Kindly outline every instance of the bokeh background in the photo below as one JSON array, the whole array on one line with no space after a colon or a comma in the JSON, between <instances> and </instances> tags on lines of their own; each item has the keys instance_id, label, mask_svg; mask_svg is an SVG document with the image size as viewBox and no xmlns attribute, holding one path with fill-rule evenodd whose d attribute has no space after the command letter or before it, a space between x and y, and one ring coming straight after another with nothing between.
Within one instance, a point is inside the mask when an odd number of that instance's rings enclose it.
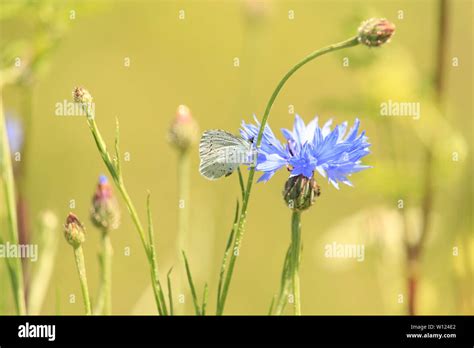
<instances>
[{"instance_id":1,"label":"bokeh background","mask_svg":"<svg viewBox=\"0 0 474 348\"><path fill-rule=\"evenodd\" d=\"M271 92L287 69L313 50L354 35L361 20L375 16L386 17L398 27L391 43L377 50L360 46L316 59L292 77L277 100L268 121L274 130L292 126L295 111L308 122L317 114L324 121L332 117L336 123L359 118L370 139L372 153L364 161L374 167L353 177L354 188L345 186L337 190L320 179L322 193L315 205L303 215L303 258L301 268L302 310L306 314L407 314L407 272L404 236L416 241L422 229L426 201L430 202L428 232L420 264L417 312L423 314L474 314L473 292L474 240L472 219L473 173L472 1L445 1L445 28L440 36L440 1L115 1L1 1L0 8L1 69L12 67L19 56L25 63L36 57L20 78L2 89L6 117L21 120L25 139L16 171L27 238L34 241L39 213L51 209L59 218L57 251L41 314L80 314L83 310L80 289L70 246L63 240L61 226L69 210L75 212L87 226L87 240L84 246L92 297L97 292L99 235L88 220L91 199L98 177L105 169L83 117L56 117L55 104L70 99L73 86L85 86L94 96L98 126L111 146L117 117L121 123L121 148L131 156L123 168L126 185L144 220L146 192L151 191L160 268L162 275L173 265L176 294L184 291L188 302L178 310L192 314L189 292L182 282L183 263L177 258L176 235L178 221L177 154L168 142L167 133L179 104L187 104L202 130L219 128L237 133L241 121L261 116ZM280 171L269 183L254 185L243 245L240 252L226 308L226 314L266 314L273 295L277 293L283 258L290 239L290 213L280 194L288 173ZM198 174L199 157L195 146L192 155L190 215L191 227L186 252L200 293L205 281L210 285L210 312L214 310L219 266L240 192L236 175L211 183ZM153 314L155 309L146 260L133 224L122 203L123 223L114 234L113 312L117 314ZM361 243L365 245L365 261L325 259L324 245L334 243ZM389 101L420 102L421 118L380 116L380 102ZM0 314L11 314L14 309L6 267L0 265ZM4 236L6 221L1 219L0 234ZM442 81L437 85L440 58ZM77 296L75 304L70 302L71 293ZM0 206L0 219L4 213L3 200ZM77 203L73 210L69 206L71 199Z\"/></svg>"}]
</instances>

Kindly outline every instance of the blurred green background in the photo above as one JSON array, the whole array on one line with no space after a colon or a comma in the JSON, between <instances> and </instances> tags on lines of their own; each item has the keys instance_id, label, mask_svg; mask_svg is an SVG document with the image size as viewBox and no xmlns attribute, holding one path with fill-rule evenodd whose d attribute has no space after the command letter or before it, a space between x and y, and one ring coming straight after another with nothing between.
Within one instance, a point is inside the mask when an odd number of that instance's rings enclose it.
<instances>
[{"instance_id":1,"label":"blurred green background","mask_svg":"<svg viewBox=\"0 0 474 348\"><path fill-rule=\"evenodd\" d=\"M419 232L425 181L425 148L434 155L430 176L433 181L432 209L428 236L421 263L418 305L420 314L474 314L473 294L474 242L472 219L473 175L472 1L448 1L449 12L444 61L442 107L437 100L435 90L439 21L437 1L142 1L51 1L29 2L2 0L0 5L2 70L14 64L14 58L45 49L41 62L28 79L3 89L5 111L22 118L26 134L21 180L33 236L35 219L40 211L51 208L62 222L70 210L79 216L87 226L85 249L89 283L93 298L97 290L99 234L88 220L91 199L98 176L106 171L83 117L55 117L55 103L70 100L73 86L85 86L94 96L98 126L111 147L117 118L121 121L121 150L130 154L130 161L122 163L127 187L144 220L146 192L151 191L159 260L162 276L173 265L177 293L184 291L187 303L179 310L192 314L190 293L180 280L183 266L176 254L177 207L177 153L167 142L167 133L179 103L189 106L201 129L224 129L237 134L240 122L261 116L270 95L285 71L314 49L354 36L360 21L375 16L386 17L398 27L391 43L377 50L360 46L319 58L299 71L288 83L274 105L269 121L274 130L293 127L291 107L308 122L317 114L324 121L332 117L336 123L359 118L373 146L365 162L374 168L353 176L354 188L344 186L338 191L321 179L321 195L312 209L303 214L303 258L300 272L303 314L405 314L407 299L403 232L407 225L412 236ZM278 287L283 258L290 239L290 213L280 195L288 173L281 171L268 183L255 185L251 199L244 242L240 252L226 308L226 314L265 314ZM191 224L187 252L198 288L210 282L210 311L214 311L218 271L233 217L235 201L240 193L236 174L212 183L198 174L199 157L196 146L192 155L190 216ZM117 314L156 313L144 251L122 203L123 223L114 234L113 312ZM71 249L61 235L53 274L42 313L79 314L84 311ZM362 243L366 246L364 262L324 258L324 245L335 241L339 243ZM421 103L421 118L380 116L380 103L388 100ZM0 267L0 313L13 313L13 302L4 263ZM453 56L459 59L459 66L452 66ZM75 209L68 208L71 199L76 201ZM404 200L404 209L398 209L398 200ZM70 294L76 294L76 303L70 303ZM349 58L349 66L342 65L345 57ZM130 247L130 257L123 252ZM455 246L460 252L453 256Z\"/></svg>"}]
</instances>

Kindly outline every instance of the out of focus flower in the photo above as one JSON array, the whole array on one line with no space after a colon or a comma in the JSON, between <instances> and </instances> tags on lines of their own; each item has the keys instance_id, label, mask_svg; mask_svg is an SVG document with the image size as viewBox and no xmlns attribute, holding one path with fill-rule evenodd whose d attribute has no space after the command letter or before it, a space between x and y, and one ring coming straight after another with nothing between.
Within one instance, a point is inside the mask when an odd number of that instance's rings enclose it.
<instances>
[{"instance_id":1,"label":"out of focus flower","mask_svg":"<svg viewBox=\"0 0 474 348\"><path fill-rule=\"evenodd\" d=\"M173 121L169 130L169 142L180 151L186 151L199 140L199 128L197 123L193 117L189 108L184 105L180 105L177 109L176 115Z\"/></svg>"},{"instance_id":2,"label":"out of focus flower","mask_svg":"<svg viewBox=\"0 0 474 348\"><path fill-rule=\"evenodd\" d=\"M64 226L64 231L65 237L68 243L75 248L79 247L85 240L85 229L83 225L79 220L75 214L70 213L67 217L66 222Z\"/></svg>"},{"instance_id":3,"label":"out of focus flower","mask_svg":"<svg viewBox=\"0 0 474 348\"><path fill-rule=\"evenodd\" d=\"M360 26L358 30L358 38L359 42L367 46L372 47L377 47L382 45L388 42L394 34L395 30L395 25L387 20L383 18L371 18L371 19L364 21Z\"/></svg>"},{"instance_id":4,"label":"out of focus flower","mask_svg":"<svg viewBox=\"0 0 474 348\"><path fill-rule=\"evenodd\" d=\"M53 211L49 210L48 210L41 212L39 216L40 223L43 228L49 231L56 229L58 225L58 219L56 215Z\"/></svg>"},{"instance_id":5,"label":"out of focus flower","mask_svg":"<svg viewBox=\"0 0 474 348\"><path fill-rule=\"evenodd\" d=\"M256 170L264 173L258 181L268 181L279 168L286 166L291 173L290 177L302 175L309 179L313 178L314 171L327 178L334 187L339 188L338 181L353 186L347 177L354 173L370 167L361 164L361 158L368 154L370 145L364 131L358 135L360 121L356 119L355 123L346 136L348 123L344 122L331 130L332 119L327 122L320 129L317 117L307 124L296 114L293 130L282 129L283 134L287 141L286 149L282 146L274 136L269 127L265 130L261 145L258 151ZM257 127L243 123L241 132L254 134Z\"/></svg>"},{"instance_id":6,"label":"out of focus flower","mask_svg":"<svg viewBox=\"0 0 474 348\"><path fill-rule=\"evenodd\" d=\"M23 145L24 137L24 132L23 127L21 121L17 118L8 113L7 112L5 121L6 123L6 130L10 148L11 153L13 154L21 151Z\"/></svg>"},{"instance_id":7,"label":"out of focus flower","mask_svg":"<svg viewBox=\"0 0 474 348\"><path fill-rule=\"evenodd\" d=\"M271 3L270 5L270 0L242 0L243 7L246 15L247 15L249 19L254 20L256 20L265 17L268 13L270 9Z\"/></svg>"},{"instance_id":8,"label":"out of focus flower","mask_svg":"<svg viewBox=\"0 0 474 348\"><path fill-rule=\"evenodd\" d=\"M98 227L107 231L119 228L120 223L120 212L118 203L112 191L112 188L106 176L101 175L94 195L92 200L91 215L92 222Z\"/></svg>"}]
</instances>

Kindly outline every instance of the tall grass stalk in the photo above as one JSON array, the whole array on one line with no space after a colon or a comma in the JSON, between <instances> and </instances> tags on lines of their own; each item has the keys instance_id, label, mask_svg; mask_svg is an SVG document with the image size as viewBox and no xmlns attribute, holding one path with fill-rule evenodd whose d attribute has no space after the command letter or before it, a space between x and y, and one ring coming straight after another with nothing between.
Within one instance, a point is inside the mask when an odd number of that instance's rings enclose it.
<instances>
[{"instance_id":1,"label":"tall grass stalk","mask_svg":"<svg viewBox=\"0 0 474 348\"><path fill-rule=\"evenodd\" d=\"M424 146L424 158L423 181L421 209L421 231L419 239L415 245L406 244L406 251L407 257L406 261L408 304L407 310L409 315L415 315L419 312L418 305L418 290L420 278L420 267L423 251L431 226L432 214L436 193L434 182L434 150L435 148L433 139L431 143ZM447 49L447 34L449 26L449 8L447 0L438 0L438 23L437 58L435 73L435 101L439 108L443 109L443 102L445 86L445 73Z\"/></svg>"},{"instance_id":2,"label":"tall grass stalk","mask_svg":"<svg viewBox=\"0 0 474 348\"><path fill-rule=\"evenodd\" d=\"M179 198L178 221L177 255L181 255L181 250L186 250L189 226L189 205L190 173L190 161L189 150L184 150L179 152L178 163L178 190Z\"/></svg>"},{"instance_id":3,"label":"tall grass stalk","mask_svg":"<svg viewBox=\"0 0 474 348\"><path fill-rule=\"evenodd\" d=\"M39 315L48 289L54 268L59 238L59 234L57 230L57 217L52 211L46 211L41 214L36 232L35 239L38 244L39 253L37 262L32 270L32 276L30 282L30 288L28 302L28 314L33 315Z\"/></svg>"},{"instance_id":4,"label":"tall grass stalk","mask_svg":"<svg viewBox=\"0 0 474 348\"><path fill-rule=\"evenodd\" d=\"M0 88L0 177L2 181L7 219L8 237L10 242L16 245L19 243L18 226L15 193L15 187L11 159L10 149L6 129L3 108L2 91ZM6 259L8 269L14 297L16 312L20 315L26 314L26 310L24 286L23 271L20 257L19 258Z\"/></svg>"},{"instance_id":5,"label":"tall grass stalk","mask_svg":"<svg viewBox=\"0 0 474 348\"><path fill-rule=\"evenodd\" d=\"M235 237L233 240L233 248L234 252L230 254L229 264L222 267L227 268L223 280L222 291L218 300L217 315L223 314L228 293L236 261L241 246L244 233L248 207L256 167L252 167L249 172L241 209L240 214L235 232ZM315 51L300 61L289 70L280 81L271 96L266 106L261 122L256 144L257 149L260 145L262 140L263 131L268 119L272 107L277 97L285 84L293 74L306 64L318 57L331 52L355 46L359 44L358 37L356 36L342 42L330 45Z\"/></svg>"},{"instance_id":6,"label":"tall grass stalk","mask_svg":"<svg viewBox=\"0 0 474 348\"><path fill-rule=\"evenodd\" d=\"M166 300L165 302L163 290L159 280L159 274L156 259L156 254L152 239L153 235L153 231L152 226L149 226L149 241L147 241L144 229L135 207L128 193L122 176L120 159L119 140L119 125L117 120L116 128L115 149L115 155L113 159L109 153L106 145L95 121L95 116L90 109L87 101L75 100L81 104L87 115L87 122L90 130L103 161L112 177L116 187L125 203L134 225L139 235L150 269L150 275L157 309L160 315L168 315ZM90 96L87 91L80 89L76 89L75 92L85 92Z\"/></svg>"}]
</instances>

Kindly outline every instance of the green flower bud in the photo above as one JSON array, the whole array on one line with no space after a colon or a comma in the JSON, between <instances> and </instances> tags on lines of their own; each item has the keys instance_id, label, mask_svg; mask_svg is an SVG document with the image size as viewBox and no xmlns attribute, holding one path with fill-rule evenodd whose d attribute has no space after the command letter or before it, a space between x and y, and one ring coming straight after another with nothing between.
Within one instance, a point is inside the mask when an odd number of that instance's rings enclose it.
<instances>
[{"instance_id":1,"label":"green flower bud","mask_svg":"<svg viewBox=\"0 0 474 348\"><path fill-rule=\"evenodd\" d=\"M120 223L120 212L118 203L113 193L112 188L106 176L101 175L94 195L92 200L91 215L91 220L95 226L108 231L119 228Z\"/></svg>"},{"instance_id":2,"label":"green flower bud","mask_svg":"<svg viewBox=\"0 0 474 348\"><path fill-rule=\"evenodd\" d=\"M367 46L372 47L376 47L380 46L389 41L394 34L395 30L395 25L387 20L383 18L371 18L371 19L364 21L360 26L358 30L358 38L359 42Z\"/></svg>"},{"instance_id":3,"label":"green flower bud","mask_svg":"<svg viewBox=\"0 0 474 348\"><path fill-rule=\"evenodd\" d=\"M185 151L189 149L192 145L196 144L199 138L199 129L197 123L192 116L189 108L184 105L180 105L177 110L175 118L170 128L169 133L169 140L172 145L181 151Z\"/></svg>"},{"instance_id":4,"label":"green flower bud","mask_svg":"<svg viewBox=\"0 0 474 348\"><path fill-rule=\"evenodd\" d=\"M69 213L66 220L66 224L64 226L64 231L65 237L68 243L75 248L79 247L85 240L85 228L74 213Z\"/></svg>"},{"instance_id":5,"label":"green flower bud","mask_svg":"<svg viewBox=\"0 0 474 348\"><path fill-rule=\"evenodd\" d=\"M283 193L283 197L285 201L289 208L295 211L303 211L307 209L313 205L315 201L316 197L320 196L320 188L313 177L309 179L302 175L290 177L285 184L285 187Z\"/></svg>"}]
</instances>

